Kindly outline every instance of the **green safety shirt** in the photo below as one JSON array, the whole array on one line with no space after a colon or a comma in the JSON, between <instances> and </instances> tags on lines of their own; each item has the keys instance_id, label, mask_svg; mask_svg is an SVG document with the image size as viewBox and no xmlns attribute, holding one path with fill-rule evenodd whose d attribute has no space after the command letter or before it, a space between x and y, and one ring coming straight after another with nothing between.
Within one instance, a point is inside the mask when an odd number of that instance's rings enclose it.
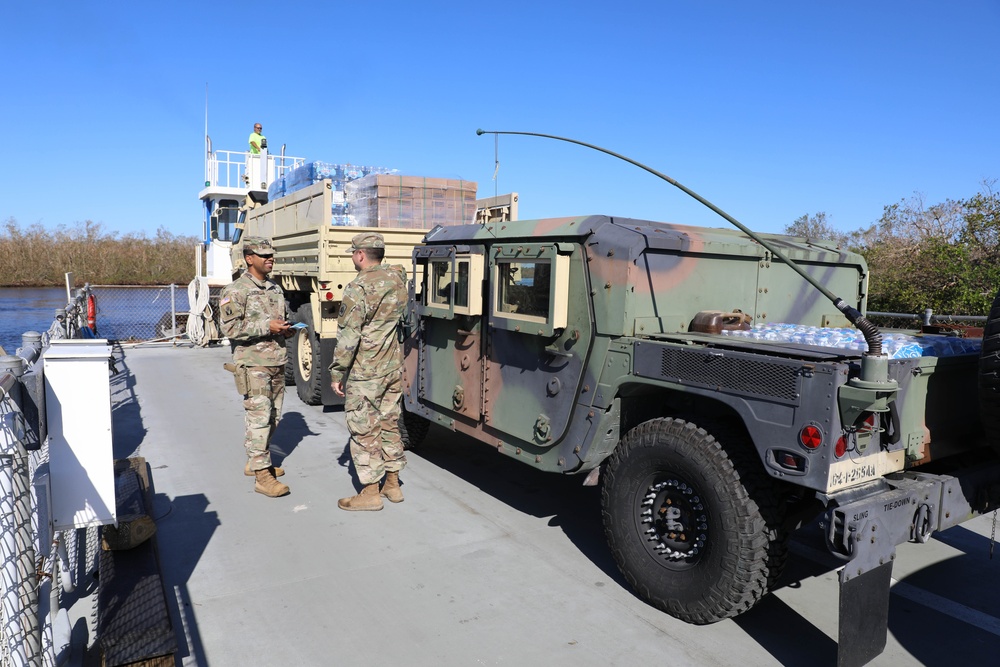
<instances>
[{"instance_id":1,"label":"green safety shirt","mask_svg":"<svg viewBox=\"0 0 1000 667\"><path fill-rule=\"evenodd\" d=\"M258 146L262 146L262 142L265 138L264 136L256 132L253 132L248 139L248 143L250 143L250 152L253 154L259 154L259 150L252 145L254 141Z\"/></svg>"}]
</instances>

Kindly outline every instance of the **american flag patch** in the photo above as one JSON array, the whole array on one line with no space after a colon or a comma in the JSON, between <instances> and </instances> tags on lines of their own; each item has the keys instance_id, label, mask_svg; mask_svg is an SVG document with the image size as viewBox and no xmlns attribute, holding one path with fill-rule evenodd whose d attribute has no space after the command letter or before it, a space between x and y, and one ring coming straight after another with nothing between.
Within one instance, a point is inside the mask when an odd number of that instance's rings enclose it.
<instances>
[{"instance_id":1,"label":"american flag patch","mask_svg":"<svg viewBox=\"0 0 1000 667\"><path fill-rule=\"evenodd\" d=\"M220 306L223 305L224 305L230 302L230 298L228 296L220 301Z\"/></svg>"}]
</instances>

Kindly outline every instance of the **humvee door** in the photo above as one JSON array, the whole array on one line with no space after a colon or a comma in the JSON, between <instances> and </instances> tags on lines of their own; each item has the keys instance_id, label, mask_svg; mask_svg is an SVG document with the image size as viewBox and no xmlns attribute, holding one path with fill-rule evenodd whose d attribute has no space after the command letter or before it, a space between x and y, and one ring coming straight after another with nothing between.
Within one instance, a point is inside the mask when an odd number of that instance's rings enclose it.
<instances>
[{"instance_id":1,"label":"humvee door","mask_svg":"<svg viewBox=\"0 0 1000 667\"><path fill-rule=\"evenodd\" d=\"M417 277L423 289L414 304L421 328L418 340L416 378L420 391L421 402L451 417L474 423L480 421L482 405L482 334L484 248L431 247L416 248L414 255Z\"/></svg>"}]
</instances>

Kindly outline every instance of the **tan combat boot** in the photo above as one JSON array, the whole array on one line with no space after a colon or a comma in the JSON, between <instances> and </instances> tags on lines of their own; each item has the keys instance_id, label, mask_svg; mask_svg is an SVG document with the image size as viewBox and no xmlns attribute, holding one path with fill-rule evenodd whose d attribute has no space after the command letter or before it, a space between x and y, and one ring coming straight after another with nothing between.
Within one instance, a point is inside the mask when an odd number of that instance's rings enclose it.
<instances>
[{"instance_id":1,"label":"tan combat boot","mask_svg":"<svg viewBox=\"0 0 1000 667\"><path fill-rule=\"evenodd\" d=\"M276 466L272 466L268 469L274 477L279 477L284 476L285 472L283 468ZM249 459L245 467L244 472L245 476L251 477L255 477L255 472L249 468Z\"/></svg>"},{"instance_id":2,"label":"tan combat boot","mask_svg":"<svg viewBox=\"0 0 1000 667\"><path fill-rule=\"evenodd\" d=\"M347 498L343 498L338 501L338 508L350 511L377 511L383 509L383 503L380 495L378 483L374 483L365 486L360 493L355 496Z\"/></svg>"},{"instance_id":3,"label":"tan combat boot","mask_svg":"<svg viewBox=\"0 0 1000 667\"><path fill-rule=\"evenodd\" d=\"M400 486L398 472L394 471L387 471L381 491L381 495L388 499L390 502L397 503L402 502L404 499Z\"/></svg>"},{"instance_id":4,"label":"tan combat boot","mask_svg":"<svg viewBox=\"0 0 1000 667\"><path fill-rule=\"evenodd\" d=\"M255 474L256 479L255 486L255 491L269 497L277 497L285 495L289 493L289 487L283 483L279 482L268 469L256 471Z\"/></svg>"}]
</instances>

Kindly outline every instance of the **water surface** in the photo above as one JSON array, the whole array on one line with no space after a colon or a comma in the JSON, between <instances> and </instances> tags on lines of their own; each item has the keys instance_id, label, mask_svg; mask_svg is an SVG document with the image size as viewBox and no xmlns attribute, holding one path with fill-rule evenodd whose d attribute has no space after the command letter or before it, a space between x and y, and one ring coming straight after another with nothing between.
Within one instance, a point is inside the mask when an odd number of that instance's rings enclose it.
<instances>
[{"instance_id":1,"label":"water surface","mask_svg":"<svg viewBox=\"0 0 1000 667\"><path fill-rule=\"evenodd\" d=\"M173 309L178 313L186 313L189 307L186 286L176 286L172 296L170 286L152 287L135 287L100 286L92 288L97 300L98 336L115 340L143 340L159 337L158 324L170 326L173 296ZM66 289L62 287L33 287L29 288L0 288L0 346L11 355L20 346L22 334L27 331L47 332L53 321L56 310L66 307L67 301Z\"/></svg>"}]
</instances>

